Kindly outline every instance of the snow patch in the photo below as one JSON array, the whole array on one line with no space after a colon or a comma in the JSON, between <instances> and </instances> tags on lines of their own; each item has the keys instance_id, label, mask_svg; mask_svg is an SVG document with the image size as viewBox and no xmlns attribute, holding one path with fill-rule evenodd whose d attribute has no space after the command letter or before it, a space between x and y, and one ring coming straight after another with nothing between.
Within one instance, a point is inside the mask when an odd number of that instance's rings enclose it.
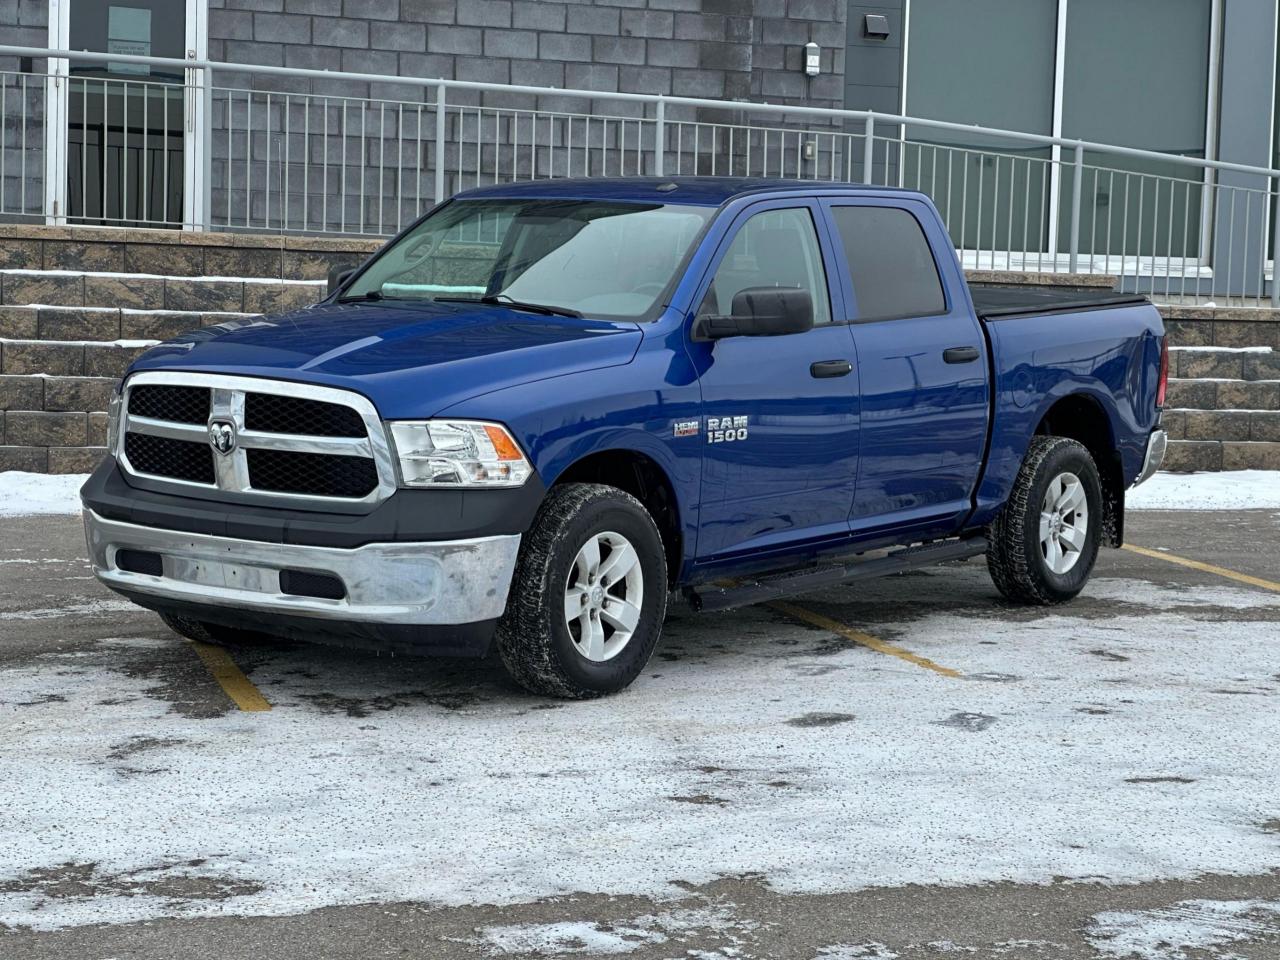
<instances>
[{"instance_id":1,"label":"snow patch","mask_svg":"<svg viewBox=\"0 0 1280 960\"><path fill-rule=\"evenodd\" d=\"M1280 508L1280 471L1244 470L1184 474L1160 472L1126 494L1126 508L1138 510L1227 510Z\"/></svg>"},{"instance_id":2,"label":"snow patch","mask_svg":"<svg viewBox=\"0 0 1280 960\"><path fill-rule=\"evenodd\" d=\"M557 955L586 953L614 955L632 952L642 947L666 942L667 938L659 933L626 926L609 925L607 929L594 922L581 921L526 925L494 926L480 929L480 939L472 943L485 947L491 956L506 956L532 954Z\"/></svg>"},{"instance_id":3,"label":"snow patch","mask_svg":"<svg viewBox=\"0 0 1280 960\"><path fill-rule=\"evenodd\" d=\"M70 617L102 616L120 612L137 611L137 607L129 601L113 599L99 599L59 607L23 610L0 611L0 621L20 621L54 619Z\"/></svg>"},{"instance_id":4,"label":"snow patch","mask_svg":"<svg viewBox=\"0 0 1280 960\"><path fill-rule=\"evenodd\" d=\"M100 271L10 269L0 269L0 275L31 276L62 276L103 278L165 280L207 282L228 282L298 286L324 286L328 280L305 280L286 278L245 277L225 276L178 276Z\"/></svg>"},{"instance_id":5,"label":"snow patch","mask_svg":"<svg viewBox=\"0 0 1280 960\"><path fill-rule=\"evenodd\" d=\"M44 514L78 514L82 509L79 494L80 489L88 479L88 474L41 474L16 471L0 472L0 516Z\"/></svg>"},{"instance_id":6,"label":"snow patch","mask_svg":"<svg viewBox=\"0 0 1280 960\"><path fill-rule=\"evenodd\" d=\"M1189 900L1157 909L1133 912L1106 912L1095 915L1085 932L1090 944L1101 956L1129 960L1188 960L1205 956L1220 957L1237 957L1234 953L1222 953L1218 948L1245 941L1255 941L1264 937L1280 939L1280 901L1235 901Z\"/></svg>"}]
</instances>

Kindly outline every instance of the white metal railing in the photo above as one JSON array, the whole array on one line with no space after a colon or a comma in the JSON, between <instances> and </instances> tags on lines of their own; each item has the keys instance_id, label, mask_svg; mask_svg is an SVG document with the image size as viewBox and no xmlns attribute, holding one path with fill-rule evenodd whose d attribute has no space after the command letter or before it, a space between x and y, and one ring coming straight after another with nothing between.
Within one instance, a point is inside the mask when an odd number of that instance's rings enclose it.
<instances>
[{"instance_id":1,"label":"white metal railing","mask_svg":"<svg viewBox=\"0 0 1280 960\"><path fill-rule=\"evenodd\" d=\"M922 190L934 199L968 268L1120 274L1123 287L1167 300L1280 307L1280 286L1272 283L1280 170L868 111L547 88L0 46L0 58L29 57L49 65L40 72L0 69L0 218L46 222L378 236L393 234L440 199L474 186L530 178L633 175L735 175L881 184Z\"/></svg>"}]
</instances>

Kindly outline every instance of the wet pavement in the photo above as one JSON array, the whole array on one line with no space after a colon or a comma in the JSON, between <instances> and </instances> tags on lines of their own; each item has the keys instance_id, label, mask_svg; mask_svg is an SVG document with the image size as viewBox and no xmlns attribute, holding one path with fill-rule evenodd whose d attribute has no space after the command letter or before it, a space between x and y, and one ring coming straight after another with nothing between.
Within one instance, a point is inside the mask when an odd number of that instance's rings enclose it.
<instances>
[{"instance_id":1,"label":"wet pavement","mask_svg":"<svg viewBox=\"0 0 1280 960\"><path fill-rule=\"evenodd\" d=\"M494 662L413 660L283 643L230 649L231 658L273 706L268 713L242 713L187 643L88 577L78 518L0 517L0 957L356 957L626 956L640 958L1140 957L1161 960L1280 957L1280 709L1280 593L1128 551L1104 551L1093 581L1076 603L1052 610L1012 607L998 600L980 560L796 598L802 618L769 605L703 617L676 609L652 664L627 694L585 704L538 700L513 687ZM1280 511L1130 513L1130 542L1272 582L1280 581ZM862 635L945 669L945 674L857 641Z\"/></svg>"}]
</instances>

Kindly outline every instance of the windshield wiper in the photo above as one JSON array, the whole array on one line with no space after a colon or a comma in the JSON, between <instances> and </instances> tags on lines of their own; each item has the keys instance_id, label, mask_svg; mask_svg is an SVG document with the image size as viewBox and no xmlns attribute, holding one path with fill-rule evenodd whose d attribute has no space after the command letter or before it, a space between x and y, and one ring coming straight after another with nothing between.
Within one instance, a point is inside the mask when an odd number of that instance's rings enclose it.
<instances>
[{"instance_id":1,"label":"windshield wiper","mask_svg":"<svg viewBox=\"0 0 1280 960\"><path fill-rule=\"evenodd\" d=\"M457 297L447 296L433 298L438 302L463 303L480 303L488 305L498 305L533 313L550 316L562 316L581 319L584 315L579 311L564 307L519 301L504 294L477 297Z\"/></svg>"},{"instance_id":2,"label":"windshield wiper","mask_svg":"<svg viewBox=\"0 0 1280 960\"><path fill-rule=\"evenodd\" d=\"M376 290L361 294L341 297L333 302L341 304L365 302L375 302L387 300L402 300L406 298L390 297Z\"/></svg>"}]
</instances>

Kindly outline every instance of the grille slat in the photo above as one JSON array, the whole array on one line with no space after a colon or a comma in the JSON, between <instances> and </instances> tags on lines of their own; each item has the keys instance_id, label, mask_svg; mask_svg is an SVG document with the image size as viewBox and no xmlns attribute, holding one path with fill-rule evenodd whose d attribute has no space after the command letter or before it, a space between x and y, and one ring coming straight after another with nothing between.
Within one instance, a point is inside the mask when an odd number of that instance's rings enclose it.
<instances>
[{"instance_id":1,"label":"grille slat","mask_svg":"<svg viewBox=\"0 0 1280 960\"><path fill-rule=\"evenodd\" d=\"M159 385L141 385L130 389L129 408L131 415L180 423L205 424L210 414L211 390L203 387Z\"/></svg>"},{"instance_id":2,"label":"grille slat","mask_svg":"<svg viewBox=\"0 0 1280 960\"><path fill-rule=\"evenodd\" d=\"M141 473L191 482L214 485L216 481L212 449L208 444L132 432L128 432L125 437L125 454L133 469Z\"/></svg>"},{"instance_id":3,"label":"grille slat","mask_svg":"<svg viewBox=\"0 0 1280 960\"><path fill-rule=\"evenodd\" d=\"M246 452L251 486L255 490L333 497L359 498L369 494L377 487L378 477L374 460L365 457L318 454L249 448Z\"/></svg>"},{"instance_id":4,"label":"grille slat","mask_svg":"<svg viewBox=\"0 0 1280 960\"><path fill-rule=\"evenodd\" d=\"M298 397L249 392L246 396L245 425L247 430L287 434L318 436L363 438L366 434L363 420L354 409L338 404Z\"/></svg>"}]
</instances>

